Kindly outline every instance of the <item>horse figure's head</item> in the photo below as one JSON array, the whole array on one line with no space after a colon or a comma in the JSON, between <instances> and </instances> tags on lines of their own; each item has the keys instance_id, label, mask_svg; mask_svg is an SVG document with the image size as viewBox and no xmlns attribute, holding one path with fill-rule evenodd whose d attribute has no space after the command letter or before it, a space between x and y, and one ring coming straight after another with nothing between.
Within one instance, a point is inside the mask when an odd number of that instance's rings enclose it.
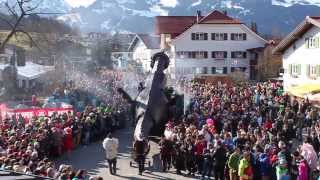
<instances>
[{"instance_id":1,"label":"horse figure's head","mask_svg":"<svg viewBox=\"0 0 320 180\"><path fill-rule=\"evenodd\" d=\"M163 71L168 68L170 61L169 57L163 52L161 52L154 54L151 58L151 68L153 69L154 66L156 61L158 61L157 71Z\"/></svg>"}]
</instances>

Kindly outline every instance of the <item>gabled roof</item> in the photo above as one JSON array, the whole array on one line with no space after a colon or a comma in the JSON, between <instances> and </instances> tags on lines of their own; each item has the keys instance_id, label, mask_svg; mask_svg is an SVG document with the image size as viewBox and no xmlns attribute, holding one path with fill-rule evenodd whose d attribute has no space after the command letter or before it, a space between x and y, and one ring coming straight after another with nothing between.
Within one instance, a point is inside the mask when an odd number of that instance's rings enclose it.
<instances>
[{"instance_id":1,"label":"gabled roof","mask_svg":"<svg viewBox=\"0 0 320 180\"><path fill-rule=\"evenodd\" d=\"M205 23L212 24L241 24L241 22L228 16L225 14L219 11L216 10L210 13L206 16L202 18L199 22L201 24L207 24Z\"/></svg>"},{"instance_id":2,"label":"gabled roof","mask_svg":"<svg viewBox=\"0 0 320 180\"><path fill-rule=\"evenodd\" d=\"M303 33L304 34L310 29L314 26L320 28L320 16L315 16L311 17L307 16L292 32L285 37L273 51L273 53L282 53L289 47L297 40L302 37Z\"/></svg>"},{"instance_id":3,"label":"gabled roof","mask_svg":"<svg viewBox=\"0 0 320 180\"><path fill-rule=\"evenodd\" d=\"M160 49L160 36L156 35L141 34L137 34L130 45L128 49L129 51L133 51L134 46L135 47L139 40L149 49Z\"/></svg>"},{"instance_id":4,"label":"gabled roof","mask_svg":"<svg viewBox=\"0 0 320 180\"><path fill-rule=\"evenodd\" d=\"M183 32L188 28L193 25L196 21L197 17L195 16L157 16L156 19L156 34L170 34L177 35Z\"/></svg>"},{"instance_id":5,"label":"gabled roof","mask_svg":"<svg viewBox=\"0 0 320 180\"><path fill-rule=\"evenodd\" d=\"M197 16L157 16L156 19L156 34L169 34L173 35L173 38L177 36L185 31L195 24L197 23ZM240 21L232 18L219 11L215 10L207 15L208 16L200 16L198 24L242 24Z\"/></svg>"}]
</instances>

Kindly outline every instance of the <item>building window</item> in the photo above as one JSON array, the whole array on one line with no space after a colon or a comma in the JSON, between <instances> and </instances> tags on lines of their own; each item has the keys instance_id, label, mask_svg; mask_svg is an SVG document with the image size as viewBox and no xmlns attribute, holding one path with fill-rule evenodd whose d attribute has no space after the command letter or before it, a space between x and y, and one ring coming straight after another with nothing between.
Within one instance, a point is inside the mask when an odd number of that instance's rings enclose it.
<instances>
[{"instance_id":1,"label":"building window","mask_svg":"<svg viewBox=\"0 0 320 180\"><path fill-rule=\"evenodd\" d=\"M231 72L245 72L247 68L245 67L231 67Z\"/></svg>"},{"instance_id":2,"label":"building window","mask_svg":"<svg viewBox=\"0 0 320 180\"><path fill-rule=\"evenodd\" d=\"M247 36L246 33L232 33L231 36L231 40L238 41L243 41L247 40Z\"/></svg>"},{"instance_id":3,"label":"building window","mask_svg":"<svg viewBox=\"0 0 320 180\"><path fill-rule=\"evenodd\" d=\"M234 51L236 52L231 52L231 58L243 58L243 59L247 58L247 53L246 52L238 51Z\"/></svg>"},{"instance_id":4,"label":"building window","mask_svg":"<svg viewBox=\"0 0 320 180\"><path fill-rule=\"evenodd\" d=\"M301 75L301 66L299 63L298 65L294 64L290 64L289 67L289 74L294 77L298 77L297 76Z\"/></svg>"},{"instance_id":5,"label":"building window","mask_svg":"<svg viewBox=\"0 0 320 180\"><path fill-rule=\"evenodd\" d=\"M202 72L202 74L208 74L208 68L207 67L203 67Z\"/></svg>"},{"instance_id":6,"label":"building window","mask_svg":"<svg viewBox=\"0 0 320 180\"><path fill-rule=\"evenodd\" d=\"M212 58L221 59L227 58L227 53L228 55L227 51L213 51L212 54Z\"/></svg>"},{"instance_id":7,"label":"building window","mask_svg":"<svg viewBox=\"0 0 320 180\"><path fill-rule=\"evenodd\" d=\"M313 78L320 77L320 65L307 65L307 76L310 76L308 77Z\"/></svg>"},{"instance_id":8,"label":"building window","mask_svg":"<svg viewBox=\"0 0 320 180\"><path fill-rule=\"evenodd\" d=\"M215 73L218 74L227 74L228 72L228 71L227 67L216 67L215 69Z\"/></svg>"},{"instance_id":9,"label":"building window","mask_svg":"<svg viewBox=\"0 0 320 180\"><path fill-rule=\"evenodd\" d=\"M207 74L207 67L198 67L194 68L195 75L196 74Z\"/></svg>"},{"instance_id":10,"label":"building window","mask_svg":"<svg viewBox=\"0 0 320 180\"><path fill-rule=\"evenodd\" d=\"M211 74L216 74L216 67L212 67L211 70Z\"/></svg>"},{"instance_id":11,"label":"building window","mask_svg":"<svg viewBox=\"0 0 320 180\"><path fill-rule=\"evenodd\" d=\"M211 40L222 41L228 40L228 34L226 33L212 33L211 36Z\"/></svg>"},{"instance_id":12,"label":"building window","mask_svg":"<svg viewBox=\"0 0 320 180\"><path fill-rule=\"evenodd\" d=\"M185 51L178 51L177 53L176 51L176 56L181 59L184 59L189 57L189 52Z\"/></svg>"},{"instance_id":13,"label":"building window","mask_svg":"<svg viewBox=\"0 0 320 180\"><path fill-rule=\"evenodd\" d=\"M191 35L191 39L194 40L208 40L208 33L200 32L196 32L198 33L192 33Z\"/></svg>"},{"instance_id":14,"label":"building window","mask_svg":"<svg viewBox=\"0 0 320 180\"><path fill-rule=\"evenodd\" d=\"M309 37L305 39L306 48L311 48L309 49L316 48L320 48L320 37Z\"/></svg>"}]
</instances>

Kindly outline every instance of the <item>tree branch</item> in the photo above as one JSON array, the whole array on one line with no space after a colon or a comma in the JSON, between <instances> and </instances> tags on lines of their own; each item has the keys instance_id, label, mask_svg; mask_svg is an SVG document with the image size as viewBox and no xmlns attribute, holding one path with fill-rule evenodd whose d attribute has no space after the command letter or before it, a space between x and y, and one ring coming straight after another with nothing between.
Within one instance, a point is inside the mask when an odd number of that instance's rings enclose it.
<instances>
[{"instance_id":1,"label":"tree branch","mask_svg":"<svg viewBox=\"0 0 320 180\"><path fill-rule=\"evenodd\" d=\"M30 47L33 47L33 45L39 49L40 50L39 46L37 44L33 39L31 35L27 32L23 30L19 29L18 30L17 28L16 33L22 33L27 36L30 42Z\"/></svg>"},{"instance_id":2,"label":"tree branch","mask_svg":"<svg viewBox=\"0 0 320 180\"><path fill-rule=\"evenodd\" d=\"M5 4L6 7L11 15L17 20L19 16L18 15L16 11L15 10L17 3L15 3L11 8L10 6L8 0Z\"/></svg>"}]
</instances>

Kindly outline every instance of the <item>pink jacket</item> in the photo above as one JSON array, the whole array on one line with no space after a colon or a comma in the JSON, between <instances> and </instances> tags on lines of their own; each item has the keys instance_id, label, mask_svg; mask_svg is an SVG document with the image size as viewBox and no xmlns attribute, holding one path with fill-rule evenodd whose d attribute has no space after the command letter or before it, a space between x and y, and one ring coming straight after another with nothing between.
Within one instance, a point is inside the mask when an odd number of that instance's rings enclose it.
<instances>
[{"instance_id":1,"label":"pink jacket","mask_svg":"<svg viewBox=\"0 0 320 180\"><path fill-rule=\"evenodd\" d=\"M299 173L298 180L308 180L308 171L307 162L304 160L300 162L299 165L298 170L299 168Z\"/></svg>"}]
</instances>

